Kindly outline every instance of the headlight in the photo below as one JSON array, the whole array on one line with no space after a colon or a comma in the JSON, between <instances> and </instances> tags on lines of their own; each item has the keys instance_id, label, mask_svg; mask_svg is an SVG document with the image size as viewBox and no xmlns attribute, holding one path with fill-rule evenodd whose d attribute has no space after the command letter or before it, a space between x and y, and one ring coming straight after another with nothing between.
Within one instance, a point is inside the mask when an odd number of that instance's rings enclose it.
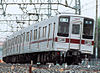
<instances>
[{"instance_id":1,"label":"headlight","mask_svg":"<svg viewBox=\"0 0 100 73\"><path fill-rule=\"evenodd\" d=\"M66 42L66 39L64 38L58 38L58 42Z\"/></svg>"}]
</instances>

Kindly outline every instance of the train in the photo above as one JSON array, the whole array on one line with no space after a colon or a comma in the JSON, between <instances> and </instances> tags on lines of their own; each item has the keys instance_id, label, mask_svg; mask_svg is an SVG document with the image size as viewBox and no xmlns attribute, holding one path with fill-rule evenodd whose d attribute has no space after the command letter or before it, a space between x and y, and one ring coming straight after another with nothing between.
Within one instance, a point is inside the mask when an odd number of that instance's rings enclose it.
<instances>
[{"instance_id":1,"label":"train","mask_svg":"<svg viewBox=\"0 0 100 73\"><path fill-rule=\"evenodd\" d=\"M92 55L93 55L94 39L95 30L94 19L89 17L81 16L83 15L67 14L61 14L54 16L39 22L33 24L25 28L13 33L13 34L8 37L7 38L3 45L3 61L7 63L19 63L21 64L30 63L32 60L34 64L40 63L41 64L51 63L58 64L62 65L63 63L67 63L67 65L76 65L80 64L83 60L87 58L89 60L90 60Z\"/></svg>"}]
</instances>

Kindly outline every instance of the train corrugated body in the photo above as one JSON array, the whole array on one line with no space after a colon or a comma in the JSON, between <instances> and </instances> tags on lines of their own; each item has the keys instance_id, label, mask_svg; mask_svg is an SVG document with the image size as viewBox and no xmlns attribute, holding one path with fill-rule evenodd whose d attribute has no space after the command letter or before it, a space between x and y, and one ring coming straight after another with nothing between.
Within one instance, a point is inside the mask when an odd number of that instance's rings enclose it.
<instances>
[{"instance_id":1,"label":"train corrugated body","mask_svg":"<svg viewBox=\"0 0 100 73\"><path fill-rule=\"evenodd\" d=\"M85 17L78 15L65 14L62 14L55 16L43 21L37 23L29 26L29 27L23 29L15 33L8 37L3 46L3 61L5 61L7 63L30 63L32 59L34 64L40 63L43 64L50 63L54 63L54 64L58 63L60 64L67 63L68 65L77 64L81 63L83 59L87 58L90 59L92 54L93 54L94 40L94 20L91 18Z\"/></svg>"}]
</instances>

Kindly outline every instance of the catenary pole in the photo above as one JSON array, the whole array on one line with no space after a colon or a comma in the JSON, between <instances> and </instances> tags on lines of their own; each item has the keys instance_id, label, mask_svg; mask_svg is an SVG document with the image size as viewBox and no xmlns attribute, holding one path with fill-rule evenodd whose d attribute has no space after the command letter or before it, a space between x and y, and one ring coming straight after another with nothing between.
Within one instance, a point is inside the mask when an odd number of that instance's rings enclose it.
<instances>
[{"instance_id":1,"label":"catenary pole","mask_svg":"<svg viewBox=\"0 0 100 73\"><path fill-rule=\"evenodd\" d=\"M96 0L96 37L95 44L96 42L95 52L95 56L97 60L98 56L98 0Z\"/></svg>"}]
</instances>

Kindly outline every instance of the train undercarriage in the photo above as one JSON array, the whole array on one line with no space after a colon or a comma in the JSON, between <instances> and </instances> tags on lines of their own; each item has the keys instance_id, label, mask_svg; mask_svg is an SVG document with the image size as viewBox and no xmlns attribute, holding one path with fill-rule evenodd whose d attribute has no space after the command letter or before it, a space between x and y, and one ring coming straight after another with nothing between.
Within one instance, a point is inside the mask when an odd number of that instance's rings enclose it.
<instances>
[{"instance_id":1,"label":"train undercarriage","mask_svg":"<svg viewBox=\"0 0 100 73\"><path fill-rule=\"evenodd\" d=\"M59 64L62 65L63 63L67 63L67 65L77 65L81 63L84 58L85 60L85 55L87 54L80 54L82 53L76 50L70 50L66 52L60 51L54 51L42 52L28 53L16 55L6 56L8 57L3 57L3 61L7 63L12 63L13 64L18 63L23 64L27 63L31 63L32 60L33 62L33 64L38 64L36 63L42 64L46 65L44 64L49 63ZM90 58L90 55L87 55L87 58Z\"/></svg>"}]
</instances>

